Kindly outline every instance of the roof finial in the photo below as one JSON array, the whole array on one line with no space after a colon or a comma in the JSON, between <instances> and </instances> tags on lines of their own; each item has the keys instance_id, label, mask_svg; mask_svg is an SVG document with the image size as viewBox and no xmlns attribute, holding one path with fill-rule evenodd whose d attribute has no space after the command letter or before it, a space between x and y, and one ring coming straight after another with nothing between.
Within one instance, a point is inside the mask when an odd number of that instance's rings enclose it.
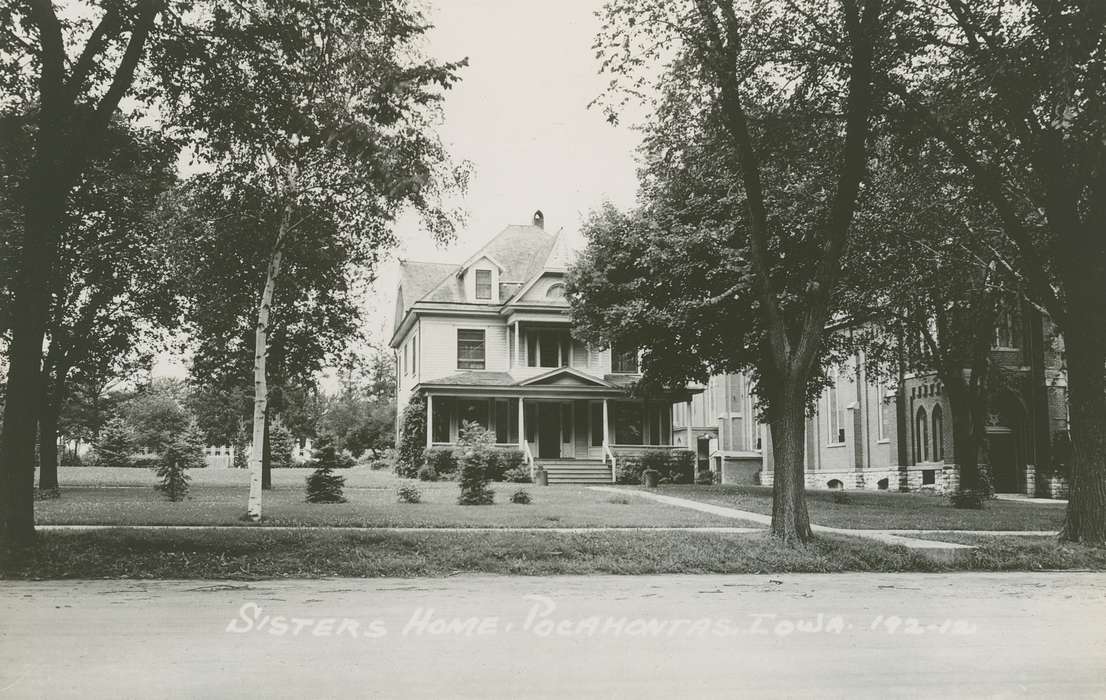
<instances>
[{"instance_id":1,"label":"roof finial","mask_svg":"<svg viewBox=\"0 0 1106 700\"><path fill-rule=\"evenodd\" d=\"M539 228L544 229L544 215L540 209L534 212L533 217L533 225Z\"/></svg>"}]
</instances>

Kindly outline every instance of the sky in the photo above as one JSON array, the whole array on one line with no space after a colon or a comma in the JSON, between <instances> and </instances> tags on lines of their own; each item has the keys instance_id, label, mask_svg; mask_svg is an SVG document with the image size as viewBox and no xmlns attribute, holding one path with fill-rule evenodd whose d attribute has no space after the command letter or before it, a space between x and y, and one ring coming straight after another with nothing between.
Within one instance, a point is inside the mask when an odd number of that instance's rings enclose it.
<instances>
[{"instance_id":1,"label":"sky","mask_svg":"<svg viewBox=\"0 0 1106 700\"><path fill-rule=\"evenodd\" d=\"M398 259L449 262L461 262L508 225L529 223L535 209L543 211L547 231L563 229L574 246L583 246L580 225L589 212L607 200L622 208L633 205L636 188L635 150L641 138L630 125L641 115L628 114L620 126L609 125L600 109L587 107L601 93L608 79L599 75L592 44L599 22L594 15L603 0L562 0L553 3L530 0L433 0L426 5L433 27L426 39L424 53L443 61L469 58L459 83L447 93L438 132L455 161L468 160L474 168L468 191L460 203L468 217L452 244L439 247L420 225L417 215L403 215L396 223L399 245L379 268L376 282L362 303L370 342L385 346L390 335L398 275ZM154 371L158 374L182 376L186 370L180 358L162 357Z\"/></svg>"}]
</instances>

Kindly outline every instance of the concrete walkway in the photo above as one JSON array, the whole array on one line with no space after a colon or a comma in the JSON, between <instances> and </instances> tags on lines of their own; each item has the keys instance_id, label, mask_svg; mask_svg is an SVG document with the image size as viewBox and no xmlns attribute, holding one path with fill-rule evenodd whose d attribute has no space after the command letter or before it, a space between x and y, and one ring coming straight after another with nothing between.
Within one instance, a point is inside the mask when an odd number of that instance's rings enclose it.
<instances>
[{"instance_id":1,"label":"concrete walkway","mask_svg":"<svg viewBox=\"0 0 1106 700\"><path fill-rule=\"evenodd\" d=\"M970 545L912 538L905 535L913 532L908 530L870 530L837 528L812 525L812 530L816 533L837 534L873 540L886 544L902 546L920 553L934 560L947 561L975 548ZM595 486L590 489L626 495L635 495L666 504L690 509L719 516L755 522L770 526L772 517L763 514L676 497L643 491L604 486ZM968 533L972 534L991 534L989 533Z\"/></svg>"},{"instance_id":2,"label":"concrete walkway","mask_svg":"<svg viewBox=\"0 0 1106 700\"><path fill-rule=\"evenodd\" d=\"M39 531L73 531L77 532L105 530L182 531L194 530L227 532L248 530L253 531L297 532L316 530L347 532L387 532L410 533L442 532L446 533L481 532L523 532L546 533L642 532L696 532L734 534L749 534L763 532L761 528L706 526L611 527L397 527L374 526L370 527L320 525L316 526L238 525L111 525L89 524L56 525L42 524L35 527Z\"/></svg>"},{"instance_id":3,"label":"concrete walkway","mask_svg":"<svg viewBox=\"0 0 1106 700\"><path fill-rule=\"evenodd\" d=\"M1037 498L1021 494L995 494L995 498L1000 500L1034 504L1041 505L1050 505L1057 504L1066 505L1069 501L1065 499Z\"/></svg>"}]
</instances>

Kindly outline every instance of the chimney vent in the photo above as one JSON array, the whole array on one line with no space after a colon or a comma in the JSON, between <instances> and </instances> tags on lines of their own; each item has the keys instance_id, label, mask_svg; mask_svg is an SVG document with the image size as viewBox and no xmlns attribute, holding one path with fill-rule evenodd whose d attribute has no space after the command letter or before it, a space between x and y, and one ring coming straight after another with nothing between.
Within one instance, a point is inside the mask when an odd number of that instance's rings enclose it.
<instances>
[{"instance_id":1,"label":"chimney vent","mask_svg":"<svg viewBox=\"0 0 1106 700\"><path fill-rule=\"evenodd\" d=\"M536 210L533 215L533 225L540 228L544 229L544 216L541 210Z\"/></svg>"}]
</instances>

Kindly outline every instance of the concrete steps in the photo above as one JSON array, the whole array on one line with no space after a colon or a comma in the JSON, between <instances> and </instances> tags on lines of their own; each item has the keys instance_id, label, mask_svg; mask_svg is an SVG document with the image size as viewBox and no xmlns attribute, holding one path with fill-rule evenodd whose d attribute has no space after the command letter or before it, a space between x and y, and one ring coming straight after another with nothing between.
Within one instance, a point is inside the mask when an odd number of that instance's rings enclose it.
<instances>
[{"instance_id":1,"label":"concrete steps","mask_svg":"<svg viewBox=\"0 0 1106 700\"><path fill-rule=\"evenodd\" d=\"M537 463L544 467L548 476L548 484L611 484L611 474L609 466L601 460L591 459L581 459L579 460L538 460Z\"/></svg>"}]
</instances>

